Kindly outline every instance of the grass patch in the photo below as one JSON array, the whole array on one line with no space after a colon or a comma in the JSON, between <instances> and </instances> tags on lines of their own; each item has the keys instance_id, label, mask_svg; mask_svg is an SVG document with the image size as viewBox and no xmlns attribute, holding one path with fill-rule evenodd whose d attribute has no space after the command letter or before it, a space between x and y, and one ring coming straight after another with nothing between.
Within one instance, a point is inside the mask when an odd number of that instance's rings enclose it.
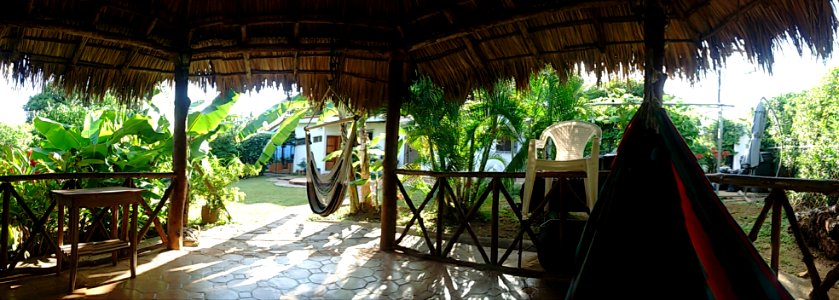
<instances>
[{"instance_id":1,"label":"grass patch","mask_svg":"<svg viewBox=\"0 0 839 300\"><path fill-rule=\"evenodd\" d=\"M275 186L270 177L262 176L257 177L242 179L232 185L237 188L246 195L242 203L227 203L226 205L231 217L230 223L244 223L257 222L261 220L268 220L275 217L277 210L286 207L302 205L306 205L308 202L305 188ZM193 204L190 207L188 224L191 226L201 224L201 206ZM205 224L201 227L209 227L221 225L228 223L226 217L222 216L218 224Z\"/></svg>"},{"instance_id":2,"label":"grass patch","mask_svg":"<svg viewBox=\"0 0 839 300\"><path fill-rule=\"evenodd\" d=\"M802 260L801 255L794 238L788 229L789 225L785 216L783 216L780 235L780 269L789 273L796 273L807 269ZM731 214L741 227L746 234L750 232L759 213L763 206L762 202L749 203L740 201L727 201L725 204ZM758 237L754 244L755 247L766 261L768 264L771 257L771 211L759 231Z\"/></svg>"},{"instance_id":3,"label":"grass patch","mask_svg":"<svg viewBox=\"0 0 839 300\"><path fill-rule=\"evenodd\" d=\"M275 186L269 177L261 176L251 178L243 179L235 183L233 186L238 187L240 191L246 194L243 204L254 204L263 203L272 204L280 206L294 206L307 204L308 202L305 188L287 187Z\"/></svg>"}]
</instances>

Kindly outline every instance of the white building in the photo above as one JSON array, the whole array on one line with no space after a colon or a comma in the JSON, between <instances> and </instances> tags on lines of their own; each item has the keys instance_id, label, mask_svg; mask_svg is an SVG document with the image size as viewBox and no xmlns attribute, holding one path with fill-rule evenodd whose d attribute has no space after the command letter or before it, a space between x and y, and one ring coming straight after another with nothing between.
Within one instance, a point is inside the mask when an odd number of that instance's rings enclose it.
<instances>
[{"instance_id":1,"label":"white building","mask_svg":"<svg viewBox=\"0 0 839 300\"><path fill-rule=\"evenodd\" d=\"M318 168L322 172L327 172L332 166L332 161L324 161L325 156L334 151L342 148L340 124L335 124L309 130L311 139L310 144L311 150ZM305 132L304 128L308 126L335 121L339 119L337 116L328 118L320 122L317 117L306 117L302 118L295 129L295 136L297 140L294 151L293 172L303 171L307 157L305 141ZM385 121L383 117L376 116L368 118L366 126L368 141L372 141L373 138L385 132ZM416 158L416 152L409 148L404 142L397 158L397 166L400 167L404 164L404 159L407 155L409 162ZM384 139L381 139L377 145L370 145L370 148L377 147L384 150ZM400 121L402 127L410 121L410 118L403 117Z\"/></svg>"}]
</instances>

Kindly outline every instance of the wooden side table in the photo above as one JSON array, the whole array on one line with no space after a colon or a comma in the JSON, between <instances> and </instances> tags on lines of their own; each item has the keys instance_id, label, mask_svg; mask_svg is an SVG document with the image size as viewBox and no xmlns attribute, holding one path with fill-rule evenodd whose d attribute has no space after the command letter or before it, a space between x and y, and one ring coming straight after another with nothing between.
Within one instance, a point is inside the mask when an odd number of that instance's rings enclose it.
<instances>
[{"instance_id":1,"label":"wooden side table","mask_svg":"<svg viewBox=\"0 0 839 300\"><path fill-rule=\"evenodd\" d=\"M117 250L129 249L130 255L130 268L131 278L136 278L137 250L137 226L138 204L142 199L142 189L125 187L105 187L96 188L65 190L51 190L51 196L56 200L58 207L58 225L57 244L59 248L56 254L57 260L57 268L56 275L60 274L63 256L69 254L69 261L71 265L68 292L75 290L75 284L78 266L79 255L96 255L110 252L114 257L115 264ZM116 215L121 204L124 208L122 224L124 229L126 225L127 210L131 207L130 222L130 228L122 239L118 238L117 231L113 231L109 240L86 243L79 243L80 208L112 208L112 213ZM63 245L63 239L65 206L70 208L70 218L69 231L70 245Z\"/></svg>"}]
</instances>

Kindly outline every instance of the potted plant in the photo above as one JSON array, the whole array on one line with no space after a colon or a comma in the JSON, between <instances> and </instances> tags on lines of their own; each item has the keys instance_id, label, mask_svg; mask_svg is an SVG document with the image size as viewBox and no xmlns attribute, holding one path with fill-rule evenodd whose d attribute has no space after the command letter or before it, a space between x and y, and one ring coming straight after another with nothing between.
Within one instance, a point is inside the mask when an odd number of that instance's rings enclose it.
<instances>
[{"instance_id":1,"label":"potted plant","mask_svg":"<svg viewBox=\"0 0 839 300\"><path fill-rule=\"evenodd\" d=\"M244 194L236 188L230 185L235 182L249 170L238 158L234 158L225 163L214 156L210 156L193 166L194 174L191 178L191 187L190 192L194 200L199 202L203 202L201 212L202 223L209 224L218 222L221 215L225 214L229 221L230 215L226 206L227 203L240 201L244 199Z\"/></svg>"}]
</instances>

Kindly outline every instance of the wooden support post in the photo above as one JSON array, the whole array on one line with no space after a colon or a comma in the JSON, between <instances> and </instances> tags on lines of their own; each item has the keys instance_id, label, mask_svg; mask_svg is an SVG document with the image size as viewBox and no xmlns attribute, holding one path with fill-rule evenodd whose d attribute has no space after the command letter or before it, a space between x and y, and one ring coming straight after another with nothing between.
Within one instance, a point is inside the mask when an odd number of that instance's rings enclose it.
<instances>
[{"instance_id":1,"label":"wooden support post","mask_svg":"<svg viewBox=\"0 0 839 300\"><path fill-rule=\"evenodd\" d=\"M644 42L645 60L644 93L643 106L639 108L639 112L652 114L661 107L663 99L663 88L667 77L664 72L665 38L665 31L667 22L665 10L657 0L644 1Z\"/></svg>"},{"instance_id":2,"label":"wooden support post","mask_svg":"<svg viewBox=\"0 0 839 300\"><path fill-rule=\"evenodd\" d=\"M782 204L780 200L777 196L772 198L771 238L770 244L771 248L771 256L770 265L777 275L779 268L780 234L781 230L782 212Z\"/></svg>"},{"instance_id":3,"label":"wooden support post","mask_svg":"<svg viewBox=\"0 0 839 300\"><path fill-rule=\"evenodd\" d=\"M407 85L404 78L404 66L402 61L397 59L391 59L389 66L388 100L386 121L385 148L385 155L383 163L383 194L381 212L381 227L380 250L385 251L392 251L395 245L397 194L397 176L395 172L397 167L398 146L400 114L403 95L407 93Z\"/></svg>"},{"instance_id":4,"label":"wooden support post","mask_svg":"<svg viewBox=\"0 0 839 300\"><path fill-rule=\"evenodd\" d=\"M500 193L501 183L499 178L493 178L490 184L492 191L493 196L491 206L491 217L492 221L491 226L491 263L494 265L500 265L498 258L499 236L499 209Z\"/></svg>"},{"instance_id":5,"label":"wooden support post","mask_svg":"<svg viewBox=\"0 0 839 300\"><path fill-rule=\"evenodd\" d=\"M170 203L170 209L168 215L168 248L172 250L179 250L182 245L182 237L184 221L183 213L185 211L187 191L187 159L186 122L190 101L187 96L188 88L188 81L190 58L189 54L180 54L176 60L175 71L175 108L174 133L173 168L175 175L173 197Z\"/></svg>"},{"instance_id":6,"label":"wooden support post","mask_svg":"<svg viewBox=\"0 0 839 300\"><path fill-rule=\"evenodd\" d=\"M440 178L441 182L440 188L437 195L437 213L435 225L435 244L432 250L431 254L438 257L442 257L443 234L445 230L443 222L445 214L445 197L446 189L449 189L448 182L448 178L444 177ZM457 201L457 199L453 199L453 201Z\"/></svg>"},{"instance_id":7,"label":"wooden support post","mask_svg":"<svg viewBox=\"0 0 839 300\"><path fill-rule=\"evenodd\" d=\"M0 270L6 270L8 267L8 246L7 242L10 234L9 230L10 218L10 212L11 192L8 190L12 188L10 183L7 182L0 185L0 194L2 194L2 229L0 229L0 241L2 241L2 245L0 245Z\"/></svg>"}]
</instances>

